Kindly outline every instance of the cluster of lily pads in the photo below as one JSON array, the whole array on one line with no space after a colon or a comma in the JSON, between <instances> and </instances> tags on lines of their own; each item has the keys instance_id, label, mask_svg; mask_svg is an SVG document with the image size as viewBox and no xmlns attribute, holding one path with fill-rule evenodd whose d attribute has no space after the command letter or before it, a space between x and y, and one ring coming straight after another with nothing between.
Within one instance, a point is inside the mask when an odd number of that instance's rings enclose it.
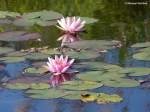
<instances>
[{"instance_id":1,"label":"cluster of lily pads","mask_svg":"<svg viewBox=\"0 0 150 112\"><path fill-rule=\"evenodd\" d=\"M115 94L111 95L103 93L97 93L89 91L103 86L114 87L135 87L140 85L140 81L130 78L130 76L141 76L150 74L150 68L126 68L101 62L98 62L102 55L112 48L122 47L120 41L92 40L82 40L78 39L76 35L84 30L83 28L86 22L88 24L88 20L96 22L96 20L88 18L77 17L73 17L61 18L63 16L61 14L51 11L39 11L41 12L26 13L22 15L18 13L6 12L0 13L0 18L4 18L8 16L16 19L12 20L13 24L23 26L28 25L32 25L37 24L43 26L47 25L56 24L58 19L58 27L63 30L67 36L63 36L58 40L62 40L65 42L60 48L54 49L48 47L25 49L27 50L16 51L12 48L6 47L0 47L0 62L7 63L14 63L23 62L27 60L31 62L32 66L24 69L22 76L16 79L10 80L6 83L2 84L4 88L21 90L25 90L26 95L32 98L43 99L61 98L75 100L81 100L85 102L93 101L101 104L108 103L119 102L123 99L118 95ZM10 32L6 32L0 33L0 41L23 41L31 39L42 39L39 33L29 33L22 31L14 31ZM72 36L76 36L74 40ZM48 58L48 62L46 63L47 58ZM79 41L73 41L77 39Z\"/></svg>"}]
</instances>

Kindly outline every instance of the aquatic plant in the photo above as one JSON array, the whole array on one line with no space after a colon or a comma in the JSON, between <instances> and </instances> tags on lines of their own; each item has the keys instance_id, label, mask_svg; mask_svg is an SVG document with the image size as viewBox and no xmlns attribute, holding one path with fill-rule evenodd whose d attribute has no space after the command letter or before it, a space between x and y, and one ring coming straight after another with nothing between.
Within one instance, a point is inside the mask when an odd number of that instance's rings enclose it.
<instances>
[{"instance_id":1,"label":"aquatic plant","mask_svg":"<svg viewBox=\"0 0 150 112\"><path fill-rule=\"evenodd\" d=\"M59 29L66 31L64 32L74 33L83 31L83 28L85 24L85 21L83 21L79 18L74 17L70 17L64 18L63 16L63 18L57 21L59 25L60 26L57 25L58 28L61 28Z\"/></svg>"},{"instance_id":2,"label":"aquatic plant","mask_svg":"<svg viewBox=\"0 0 150 112\"><path fill-rule=\"evenodd\" d=\"M49 66L45 66L49 71L53 73L53 75L59 75L67 72L67 71L71 66L74 62L76 60L74 59L69 60L68 57L69 56L63 57L63 56L62 54L59 58L56 54L54 59L49 57L48 56L48 60L47 65Z\"/></svg>"}]
</instances>

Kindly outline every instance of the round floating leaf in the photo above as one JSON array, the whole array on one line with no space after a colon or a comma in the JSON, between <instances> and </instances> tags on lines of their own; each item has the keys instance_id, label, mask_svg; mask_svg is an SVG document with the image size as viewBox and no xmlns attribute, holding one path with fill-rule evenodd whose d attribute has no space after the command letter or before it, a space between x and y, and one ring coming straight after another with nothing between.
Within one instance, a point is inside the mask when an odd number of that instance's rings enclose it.
<instances>
[{"instance_id":1,"label":"round floating leaf","mask_svg":"<svg viewBox=\"0 0 150 112\"><path fill-rule=\"evenodd\" d=\"M112 80L105 81L101 82L106 86L111 87L135 87L139 85L139 82L135 80L128 79L118 78L119 79L114 80L116 79Z\"/></svg>"},{"instance_id":2,"label":"round floating leaf","mask_svg":"<svg viewBox=\"0 0 150 112\"><path fill-rule=\"evenodd\" d=\"M40 52L48 55L51 55L60 54L60 52L54 49L45 49Z\"/></svg>"},{"instance_id":3,"label":"round floating leaf","mask_svg":"<svg viewBox=\"0 0 150 112\"><path fill-rule=\"evenodd\" d=\"M120 96L116 94L110 95L104 93L100 93L97 98L97 103L99 104L103 104L112 103L121 102L123 100Z\"/></svg>"},{"instance_id":4,"label":"round floating leaf","mask_svg":"<svg viewBox=\"0 0 150 112\"><path fill-rule=\"evenodd\" d=\"M20 90L25 89L46 89L50 88L50 85L46 83L36 83L32 82L34 83L21 82L18 82L14 83L10 83L6 84L6 88L12 89L16 89Z\"/></svg>"},{"instance_id":5,"label":"round floating leaf","mask_svg":"<svg viewBox=\"0 0 150 112\"><path fill-rule=\"evenodd\" d=\"M14 51L14 49L7 47L0 47L0 55L9 53L10 52Z\"/></svg>"},{"instance_id":6,"label":"round floating leaf","mask_svg":"<svg viewBox=\"0 0 150 112\"><path fill-rule=\"evenodd\" d=\"M118 72L123 73L125 73L129 75L130 76L138 76L149 75L150 73L150 68L142 68L137 67L133 68L125 68Z\"/></svg>"},{"instance_id":7,"label":"round floating leaf","mask_svg":"<svg viewBox=\"0 0 150 112\"><path fill-rule=\"evenodd\" d=\"M63 82L61 86L59 87L63 89L74 90L84 90L97 88L103 86L103 84L95 82L89 81L81 81L76 80L72 81L69 81Z\"/></svg>"},{"instance_id":8,"label":"round floating leaf","mask_svg":"<svg viewBox=\"0 0 150 112\"><path fill-rule=\"evenodd\" d=\"M80 49L90 49L88 50L92 49L90 50L103 51L104 50L113 48L113 47L118 45L119 44L121 43L117 41L113 41L99 40L83 40L81 41L76 42L72 43L70 43L66 46L73 48Z\"/></svg>"},{"instance_id":9,"label":"round floating leaf","mask_svg":"<svg viewBox=\"0 0 150 112\"><path fill-rule=\"evenodd\" d=\"M98 22L98 19L86 17L79 17L82 21L86 21L86 24L90 24L93 23Z\"/></svg>"},{"instance_id":10,"label":"round floating leaf","mask_svg":"<svg viewBox=\"0 0 150 112\"><path fill-rule=\"evenodd\" d=\"M150 47L148 47L140 49L140 52L149 52L150 51Z\"/></svg>"},{"instance_id":11,"label":"round floating leaf","mask_svg":"<svg viewBox=\"0 0 150 112\"><path fill-rule=\"evenodd\" d=\"M27 53L18 51L14 51L16 52L11 52L6 55L8 57L19 57L27 55Z\"/></svg>"},{"instance_id":12,"label":"round floating leaf","mask_svg":"<svg viewBox=\"0 0 150 112\"><path fill-rule=\"evenodd\" d=\"M18 89L19 90L23 89L27 89L31 86L29 84L25 83L8 83L6 86L6 88L11 89Z\"/></svg>"},{"instance_id":13,"label":"round floating leaf","mask_svg":"<svg viewBox=\"0 0 150 112\"><path fill-rule=\"evenodd\" d=\"M25 58L23 57L1 57L0 60L1 61L5 63L16 63L25 61Z\"/></svg>"},{"instance_id":14,"label":"round floating leaf","mask_svg":"<svg viewBox=\"0 0 150 112\"><path fill-rule=\"evenodd\" d=\"M138 48L150 47L150 42L145 42L143 43L137 43L131 46L131 47Z\"/></svg>"},{"instance_id":15,"label":"round floating leaf","mask_svg":"<svg viewBox=\"0 0 150 112\"><path fill-rule=\"evenodd\" d=\"M48 71L46 68L42 67L34 68L36 67L28 67L30 68L26 68L24 71L25 73L36 74L42 74Z\"/></svg>"},{"instance_id":16,"label":"round floating leaf","mask_svg":"<svg viewBox=\"0 0 150 112\"><path fill-rule=\"evenodd\" d=\"M137 53L133 55L133 58L138 60L149 61L150 61L150 52L139 52L141 53Z\"/></svg>"},{"instance_id":17,"label":"round floating leaf","mask_svg":"<svg viewBox=\"0 0 150 112\"><path fill-rule=\"evenodd\" d=\"M66 91L53 88L49 89L39 90L29 90L25 93L27 93L29 97L39 99L48 99L59 98L64 96L68 94Z\"/></svg>"},{"instance_id":18,"label":"round floating leaf","mask_svg":"<svg viewBox=\"0 0 150 112\"><path fill-rule=\"evenodd\" d=\"M24 13L21 17L21 18L15 20L14 23L15 25L20 26L31 26L35 24L37 24L41 26L46 26L55 25L57 23L56 20L62 17L62 14L61 14L57 12L52 11L48 11L44 10L45 11L34 12L28 13Z\"/></svg>"},{"instance_id":19,"label":"round floating leaf","mask_svg":"<svg viewBox=\"0 0 150 112\"><path fill-rule=\"evenodd\" d=\"M50 56L48 54L38 53L32 53L25 56L25 58L29 60L36 61L45 60Z\"/></svg>"},{"instance_id":20,"label":"round floating leaf","mask_svg":"<svg viewBox=\"0 0 150 112\"><path fill-rule=\"evenodd\" d=\"M3 11L0 11L0 18L11 17L15 17L20 16L20 14L16 12Z\"/></svg>"},{"instance_id":21,"label":"round floating leaf","mask_svg":"<svg viewBox=\"0 0 150 112\"><path fill-rule=\"evenodd\" d=\"M46 89L50 88L50 85L46 83L31 83L30 86L31 89Z\"/></svg>"},{"instance_id":22,"label":"round floating leaf","mask_svg":"<svg viewBox=\"0 0 150 112\"><path fill-rule=\"evenodd\" d=\"M24 31L12 31L8 32L4 32L0 33L0 40L3 41L24 41L37 39L41 37L42 36L38 33L28 33Z\"/></svg>"},{"instance_id":23,"label":"round floating leaf","mask_svg":"<svg viewBox=\"0 0 150 112\"><path fill-rule=\"evenodd\" d=\"M69 51L64 53L66 54L64 55L67 55L73 58L80 59L90 59L95 58L99 56L100 56L100 54L90 51L83 51L77 52L73 51Z\"/></svg>"}]
</instances>

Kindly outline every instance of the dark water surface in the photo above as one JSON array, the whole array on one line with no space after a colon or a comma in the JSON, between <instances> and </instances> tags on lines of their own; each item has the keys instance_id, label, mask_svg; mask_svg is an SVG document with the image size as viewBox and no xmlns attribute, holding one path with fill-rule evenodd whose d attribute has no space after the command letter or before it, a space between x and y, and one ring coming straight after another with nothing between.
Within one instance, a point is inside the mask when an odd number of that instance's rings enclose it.
<instances>
[{"instance_id":1,"label":"dark water surface","mask_svg":"<svg viewBox=\"0 0 150 112\"><path fill-rule=\"evenodd\" d=\"M80 38L87 39L98 39L113 40L113 39L122 41L123 45L120 49L111 50L105 55L104 61L108 63L118 64L122 66L143 67L150 67L150 62L141 61L133 60L129 55L131 51L128 47L134 43L146 41L150 41L150 23L149 19L150 15L150 4L147 0L148 5L126 5L127 0L0 0L0 10L18 11L22 13L25 12L39 11L44 9L53 10L61 13L66 16L82 16L93 17L99 19L99 22L86 26L86 33L82 34ZM0 112L150 112L150 88L135 87L137 88L113 88L104 87L93 90L97 92L116 93L120 95L125 99L121 103L107 104L85 103L80 101L66 100L62 99L42 100L37 100L26 97L23 91L10 90L4 89L0 89ZM34 26L30 28L22 28L29 31L41 32L42 36L42 43L36 43L31 41L24 43L2 43L2 45L6 45L11 46L17 49L35 47L39 47L47 45L51 47L59 46L59 43L56 41L59 36L61 36L61 32L55 26L47 27ZM6 67L6 72L12 77L10 78L15 78L21 75L21 72L24 67L29 66L28 62L24 62L26 63L8 64ZM1 26L0 29L1 32L6 31L16 30L19 28L12 26ZM141 0L131 0L136 2Z\"/></svg>"}]
</instances>

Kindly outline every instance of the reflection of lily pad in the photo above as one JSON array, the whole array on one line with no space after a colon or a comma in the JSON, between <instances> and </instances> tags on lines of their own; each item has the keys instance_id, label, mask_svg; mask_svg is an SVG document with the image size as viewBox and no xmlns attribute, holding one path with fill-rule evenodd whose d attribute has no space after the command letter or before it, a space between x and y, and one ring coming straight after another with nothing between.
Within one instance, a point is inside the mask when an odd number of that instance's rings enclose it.
<instances>
[{"instance_id":1,"label":"reflection of lily pad","mask_svg":"<svg viewBox=\"0 0 150 112\"><path fill-rule=\"evenodd\" d=\"M98 51L101 51L113 48L115 46L117 46L117 44L121 43L117 41L116 43L116 41L112 41L100 40L83 40L81 41L76 42L72 43L69 43L68 46L72 48L81 49L89 49L90 51L90 49Z\"/></svg>"},{"instance_id":2,"label":"reflection of lily pad","mask_svg":"<svg viewBox=\"0 0 150 112\"><path fill-rule=\"evenodd\" d=\"M0 47L0 55L9 53L10 52L14 51L14 49L7 47Z\"/></svg>"},{"instance_id":3,"label":"reflection of lily pad","mask_svg":"<svg viewBox=\"0 0 150 112\"><path fill-rule=\"evenodd\" d=\"M25 73L37 74L41 74L44 73L48 71L46 68L42 67L34 68L36 67L28 67L30 68L26 68L25 71L24 69Z\"/></svg>"},{"instance_id":4,"label":"reflection of lily pad","mask_svg":"<svg viewBox=\"0 0 150 112\"><path fill-rule=\"evenodd\" d=\"M50 88L52 89L37 90L29 90L25 93L27 93L29 97L39 99L46 99L59 98L64 96L68 94L66 91L53 88L54 89Z\"/></svg>"},{"instance_id":5,"label":"reflection of lily pad","mask_svg":"<svg viewBox=\"0 0 150 112\"><path fill-rule=\"evenodd\" d=\"M45 60L50 56L48 54L36 53L32 53L25 56L25 58L29 60L36 61Z\"/></svg>"},{"instance_id":6,"label":"reflection of lily pad","mask_svg":"<svg viewBox=\"0 0 150 112\"><path fill-rule=\"evenodd\" d=\"M150 61L150 52L139 52L141 53L137 53L133 55L133 58L137 59L137 60Z\"/></svg>"},{"instance_id":7,"label":"reflection of lily pad","mask_svg":"<svg viewBox=\"0 0 150 112\"><path fill-rule=\"evenodd\" d=\"M41 26L47 26L54 25L58 22L55 21L63 16L60 14L60 13L52 11L48 11L44 10L45 11L34 12L28 13L24 13L21 17L21 18L15 20L14 23L15 25L20 26L31 26L35 24L37 24Z\"/></svg>"},{"instance_id":8,"label":"reflection of lily pad","mask_svg":"<svg viewBox=\"0 0 150 112\"><path fill-rule=\"evenodd\" d=\"M2 57L1 56L0 61L7 63L16 63L25 61L25 58L23 57L15 57L11 56L13 57Z\"/></svg>"},{"instance_id":9,"label":"reflection of lily pad","mask_svg":"<svg viewBox=\"0 0 150 112\"><path fill-rule=\"evenodd\" d=\"M61 86L59 87L63 89L74 90L84 90L97 88L103 86L103 84L95 82L89 81L81 81L76 80L72 81L69 81L63 82Z\"/></svg>"},{"instance_id":10,"label":"reflection of lily pad","mask_svg":"<svg viewBox=\"0 0 150 112\"><path fill-rule=\"evenodd\" d=\"M28 33L24 31L13 31L9 32L4 32L0 33L0 40L3 41L24 41L37 39L41 37L42 36L38 33Z\"/></svg>"}]
</instances>

